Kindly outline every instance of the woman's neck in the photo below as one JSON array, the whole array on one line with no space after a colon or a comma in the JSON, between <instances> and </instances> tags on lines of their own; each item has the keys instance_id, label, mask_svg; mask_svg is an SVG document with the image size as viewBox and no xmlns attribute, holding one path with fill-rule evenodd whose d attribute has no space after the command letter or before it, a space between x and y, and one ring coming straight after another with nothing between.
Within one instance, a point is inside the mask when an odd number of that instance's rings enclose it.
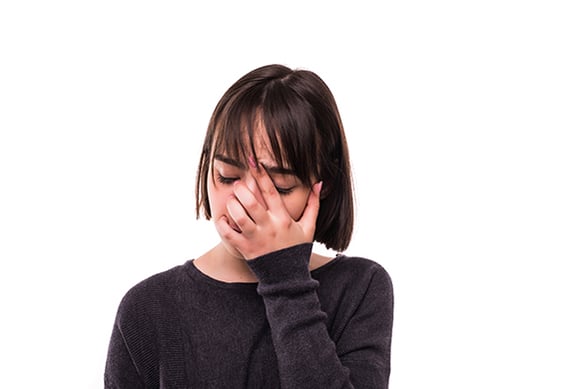
<instances>
[{"instance_id":1,"label":"woman's neck","mask_svg":"<svg viewBox=\"0 0 584 389\"><path fill-rule=\"evenodd\" d=\"M255 275L248 266L244 258L232 252L221 242L204 254L193 261L194 266L198 268L201 272L210 277L219 281L230 283L251 283L259 281ZM309 265L309 270L314 270L324 265L334 258L312 253Z\"/></svg>"},{"instance_id":2,"label":"woman's neck","mask_svg":"<svg viewBox=\"0 0 584 389\"><path fill-rule=\"evenodd\" d=\"M257 279L248 266L245 259L230 252L222 242L192 262L202 272L208 276L219 281L231 283L234 282L249 282L247 283L257 282Z\"/></svg>"}]
</instances>

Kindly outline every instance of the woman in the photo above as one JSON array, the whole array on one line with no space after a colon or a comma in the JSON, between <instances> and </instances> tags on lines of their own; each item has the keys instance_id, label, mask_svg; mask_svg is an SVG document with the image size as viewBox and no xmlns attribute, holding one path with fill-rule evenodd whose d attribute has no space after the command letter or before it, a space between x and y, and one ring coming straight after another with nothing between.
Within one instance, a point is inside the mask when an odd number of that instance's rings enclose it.
<instances>
[{"instance_id":1,"label":"woman","mask_svg":"<svg viewBox=\"0 0 584 389\"><path fill-rule=\"evenodd\" d=\"M199 258L144 280L130 290L120 304L111 339L105 373L105 386L112 388L387 388L390 370L390 357L393 314L393 294L391 280L383 268L371 260L338 254L333 259L311 252L314 240L338 251L346 250L353 230L353 200L349 156L343 128L334 98L326 84L313 72L271 64L251 71L236 82L220 100L210 120L200 160L197 183L198 214L213 220L221 241Z\"/></svg>"}]
</instances>

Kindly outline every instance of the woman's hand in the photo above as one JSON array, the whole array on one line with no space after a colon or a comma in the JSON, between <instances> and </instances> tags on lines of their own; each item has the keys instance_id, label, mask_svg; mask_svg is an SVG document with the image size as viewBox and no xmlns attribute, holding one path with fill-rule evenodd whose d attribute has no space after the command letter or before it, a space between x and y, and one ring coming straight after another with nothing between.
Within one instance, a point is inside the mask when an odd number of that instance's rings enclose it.
<instances>
[{"instance_id":1,"label":"woman's hand","mask_svg":"<svg viewBox=\"0 0 584 389\"><path fill-rule=\"evenodd\" d=\"M234 196L227 201L227 212L240 231L231 227L226 215L216 221L217 229L222 238L238 250L245 259L253 259L265 254L298 244L312 242L314 237L316 221L318 214L320 193L322 182L314 184L309 193L306 206L300 218L296 221L290 216L280 195L271 178L262 165L256 165L254 161L250 161L250 171L258 186L261 199L256 198L255 194L241 181L234 182Z\"/></svg>"}]
</instances>

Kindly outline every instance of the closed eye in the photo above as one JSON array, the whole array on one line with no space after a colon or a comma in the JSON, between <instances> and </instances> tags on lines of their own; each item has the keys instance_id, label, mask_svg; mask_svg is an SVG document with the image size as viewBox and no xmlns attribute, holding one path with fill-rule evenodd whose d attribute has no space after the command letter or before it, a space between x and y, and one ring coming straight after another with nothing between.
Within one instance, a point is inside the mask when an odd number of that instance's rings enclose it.
<instances>
[{"instance_id":1,"label":"closed eye","mask_svg":"<svg viewBox=\"0 0 584 389\"><path fill-rule=\"evenodd\" d=\"M277 191L282 195L286 195L291 194L295 187L295 186L287 188L283 188L276 186Z\"/></svg>"},{"instance_id":2,"label":"closed eye","mask_svg":"<svg viewBox=\"0 0 584 389\"><path fill-rule=\"evenodd\" d=\"M239 177L226 177L218 173L217 176L217 180L219 183L228 185L233 183L238 180L239 180Z\"/></svg>"},{"instance_id":3,"label":"closed eye","mask_svg":"<svg viewBox=\"0 0 584 389\"><path fill-rule=\"evenodd\" d=\"M226 185L230 185L239 180L241 178L237 177L226 177L218 173L217 174L217 181L222 184ZM296 187L296 185L286 188L279 187L275 185L277 192L282 195L287 195L291 193Z\"/></svg>"}]
</instances>

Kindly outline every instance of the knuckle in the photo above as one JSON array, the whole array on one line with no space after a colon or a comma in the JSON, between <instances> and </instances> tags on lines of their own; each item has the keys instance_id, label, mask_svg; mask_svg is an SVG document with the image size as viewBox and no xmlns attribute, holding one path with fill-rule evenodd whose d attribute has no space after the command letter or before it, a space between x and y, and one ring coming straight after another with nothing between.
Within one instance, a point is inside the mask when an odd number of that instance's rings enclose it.
<instances>
[{"instance_id":1,"label":"knuckle","mask_svg":"<svg viewBox=\"0 0 584 389\"><path fill-rule=\"evenodd\" d=\"M245 207L249 212L254 213L255 213L260 210L260 204L256 201L252 201L250 202L245 204Z\"/></svg>"},{"instance_id":2,"label":"knuckle","mask_svg":"<svg viewBox=\"0 0 584 389\"><path fill-rule=\"evenodd\" d=\"M235 232L230 228L226 229L223 229L222 234L224 239L225 239L228 241L232 241L235 236Z\"/></svg>"},{"instance_id":3,"label":"knuckle","mask_svg":"<svg viewBox=\"0 0 584 389\"><path fill-rule=\"evenodd\" d=\"M233 218L233 219L236 224L241 226L241 225L245 223L246 217L245 215L235 215Z\"/></svg>"},{"instance_id":4,"label":"knuckle","mask_svg":"<svg viewBox=\"0 0 584 389\"><path fill-rule=\"evenodd\" d=\"M274 185L264 185L263 188L263 192L266 196L273 197L278 195L278 193Z\"/></svg>"},{"instance_id":5,"label":"knuckle","mask_svg":"<svg viewBox=\"0 0 584 389\"><path fill-rule=\"evenodd\" d=\"M291 226L291 221L287 219L278 219L277 223L276 221L276 226L277 230L288 230Z\"/></svg>"},{"instance_id":6,"label":"knuckle","mask_svg":"<svg viewBox=\"0 0 584 389\"><path fill-rule=\"evenodd\" d=\"M277 230L275 229L271 230L270 230L267 234L270 240L275 240L275 239L277 236Z\"/></svg>"}]
</instances>

